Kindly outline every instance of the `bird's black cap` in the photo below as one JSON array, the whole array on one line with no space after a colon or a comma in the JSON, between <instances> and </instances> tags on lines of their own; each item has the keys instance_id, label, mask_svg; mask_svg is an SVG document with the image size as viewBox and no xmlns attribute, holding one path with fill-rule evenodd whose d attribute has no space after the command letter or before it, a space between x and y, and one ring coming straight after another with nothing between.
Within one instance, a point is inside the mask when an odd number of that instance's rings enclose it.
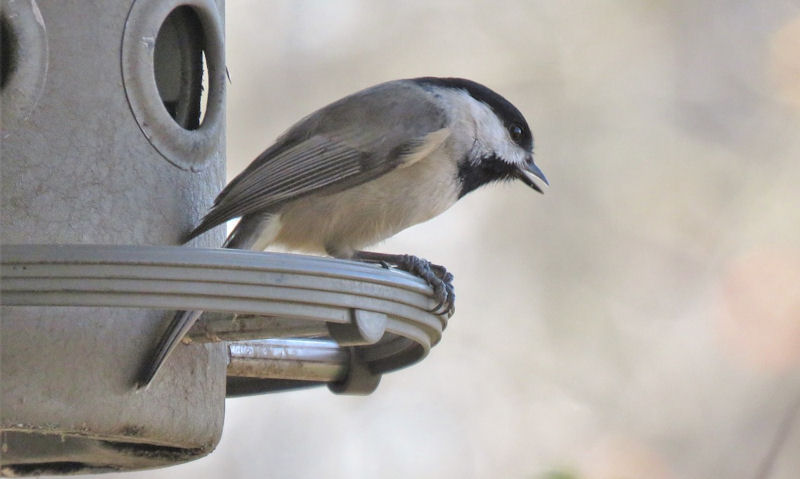
<instances>
[{"instance_id":1,"label":"bird's black cap","mask_svg":"<svg viewBox=\"0 0 800 479\"><path fill-rule=\"evenodd\" d=\"M466 90L474 98L490 107L498 117L502 119L507 129L515 125L521 129L521 134L517 142L520 146L528 151L533 151L533 138L532 133L523 115L513 104L497 93L485 86L470 80L458 78L422 77L411 80L421 85L429 85L447 88Z\"/></svg>"}]
</instances>

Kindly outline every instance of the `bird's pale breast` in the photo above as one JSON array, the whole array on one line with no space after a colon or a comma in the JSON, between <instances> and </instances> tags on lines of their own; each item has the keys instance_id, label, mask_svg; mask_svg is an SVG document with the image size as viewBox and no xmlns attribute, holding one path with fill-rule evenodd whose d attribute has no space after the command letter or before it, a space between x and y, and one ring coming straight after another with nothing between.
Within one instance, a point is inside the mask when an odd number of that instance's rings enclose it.
<instances>
[{"instance_id":1,"label":"bird's pale breast","mask_svg":"<svg viewBox=\"0 0 800 479\"><path fill-rule=\"evenodd\" d=\"M280 227L275 242L291 249L330 254L340 257L349 257L354 251L381 241L404 229L437 216L455 203L458 198L458 188L455 162L436 156L445 154L441 148L426 158L407 167L394 170L374 180L332 195L314 195L292 202L280 210Z\"/></svg>"}]
</instances>

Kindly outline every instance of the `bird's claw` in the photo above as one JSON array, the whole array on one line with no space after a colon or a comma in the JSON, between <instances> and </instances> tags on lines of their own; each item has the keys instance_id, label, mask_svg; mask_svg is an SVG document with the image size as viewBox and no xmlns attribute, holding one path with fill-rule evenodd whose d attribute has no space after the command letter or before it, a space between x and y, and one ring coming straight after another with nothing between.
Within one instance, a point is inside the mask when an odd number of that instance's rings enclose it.
<instances>
[{"instance_id":1,"label":"bird's claw","mask_svg":"<svg viewBox=\"0 0 800 479\"><path fill-rule=\"evenodd\" d=\"M445 315L449 318L455 313L455 294L452 282L454 278L452 274L448 272L444 266L433 264L426 260L412 255L401 255L378 253L363 251L355 251L352 259L373 263L377 263L386 268L392 265L402 270L412 274L426 281L432 288L437 303L429 312L438 315Z\"/></svg>"},{"instance_id":2,"label":"bird's claw","mask_svg":"<svg viewBox=\"0 0 800 479\"><path fill-rule=\"evenodd\" d=\"M431 263L424 259L410 255L402 255L396 266L401 269L417 276L426 281L433 289L434 297L438 302L429 312L438 315L446 314L449 318L455 313L455 296L454 287L452 283L454 276L443 266Z\"/></svg>"}]
</instances>

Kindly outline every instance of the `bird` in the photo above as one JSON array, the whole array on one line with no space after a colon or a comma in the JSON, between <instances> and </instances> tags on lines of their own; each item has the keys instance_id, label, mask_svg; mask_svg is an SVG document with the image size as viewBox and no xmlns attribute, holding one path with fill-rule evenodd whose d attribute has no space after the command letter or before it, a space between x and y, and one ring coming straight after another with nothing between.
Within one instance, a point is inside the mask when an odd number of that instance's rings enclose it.
<instances>
[{"instance_id":1,"label":"bird","mask_svg":"<svg viewBox=\"0 0 800 479\"><path fill-rule=\"evenodd\" d=\"M275 244L293 250L394 266L420 276L431 285L438 300L437 312L454 313L453 277L445 268L415 256L372 252L363 250L409 227L439 215L464 196L486 184L516 179L542 194L538 181L550 186L544 174L533 160L533 133L521 112L501 95L479 83L464 78L422 77L385 82L362 90L323 107L294 124L225 187L214 201L210 210L185 238L186 242L230 220L241 218L221 247L261 251ZM183 311L176 314L140 374L136 385L141 389L149 385L165 360L203 312Z\"/></svg>"}]
</instances>

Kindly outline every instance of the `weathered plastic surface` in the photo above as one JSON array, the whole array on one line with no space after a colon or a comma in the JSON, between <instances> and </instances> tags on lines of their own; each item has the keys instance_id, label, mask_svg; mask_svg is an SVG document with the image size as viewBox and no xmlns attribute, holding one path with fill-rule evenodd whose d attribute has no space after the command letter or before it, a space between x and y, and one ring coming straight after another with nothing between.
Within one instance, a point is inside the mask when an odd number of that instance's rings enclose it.
<instances>
[{"instance_id":1,"label":"weathered plastic surface","mask_svg":"<svg viewBox=\"0 0 800 479\"><path fill-rule=\"evenodd\" d=\"M140 77L122 77L123 37L129 22L135 22L143 38L127 53L146 65L163 15L180 2L167 0L47 1L2 0L2 20L13 35L4 37L3 55L15 54L13 68L5 73L2 91L2 167L0 242L5 245L12 243L156 244L175 245L202 214L224 182L224 131L221 119L193 131L176 129L182 147L170 153L187 158L202 157L202 161L187 169L155 147L137 121L130 99L153 83L152 69L139 70ZM160 333L170 312L137 308L79 307L10 307L3 297L0 369L2 474L69 473L154 467L183 461L209 453L219 440L223 424L226 352L221 344L187 346L170 358L161 382L143 393L133 394L132 379ZM204 24L207 39L221 56L223 0L192 3ZM224 96L218 85L225 69L216 68L208 110L224 110ZM172 121L161 105L150 97L150 109L142 114L157 121ZM213 146L200 155L193 147L200 134ZM135 18L130 15L146 2L159 6ZM210 247L219 244L221 232L201 239ZM212 61L224 66L222 57Z\"/></svg>"},{"instance_id":2,"label":"weathered plastic surface","mask_svg":"<svg viewBox=\"0 0 800 479\"><path fill-rule=\"evenodd\" d=\"M435 304L430 287L418 278L377 266L315 257L174 246L206 210L223 183L224 113L223 0L111 0L91 3L80 0L49 2L2 0L4 22L15 34L4 38L4 53L16 53L11 74L3 76L1 262L0 409L0 475L69 474L166 466L209 454L220 439L226 397L326 384L336 394L368 394L376 388L382 374L420 361L439 340L448 319L428 312ZM188 21L185 39L204 39L209 92L204 120L191 125L192 105L183 104L171 118L164 104L190 100L171 80L187 62L168 63L183 46L156 55L160 27L168 15L175 22ZM192 343L179 346L149 389L135 393L133 382L175 309L208 310L189 334ZM221 230L200 237L192 246L218 246L222 241ZM170 34L180 36L180 25L170 25ZM201 70L192 69L190 83Z\"/></svg>"}]
</instances>

